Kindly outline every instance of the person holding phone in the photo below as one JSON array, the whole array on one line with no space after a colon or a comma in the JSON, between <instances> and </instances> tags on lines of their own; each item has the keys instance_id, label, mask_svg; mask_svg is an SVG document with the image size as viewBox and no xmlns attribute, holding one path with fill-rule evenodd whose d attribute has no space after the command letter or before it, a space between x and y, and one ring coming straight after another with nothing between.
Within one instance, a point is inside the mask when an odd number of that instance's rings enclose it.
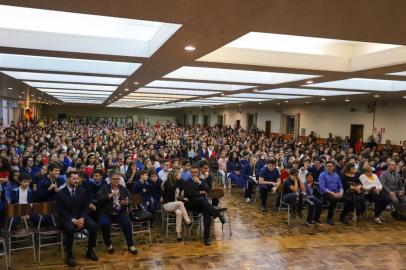
<instances>
[{"instance_id":1,"label":"person holding phone","mask_svg":"<svg viewBox=\"0 0 406 270\"><path fill-rule=\"evenodd\" d=\"M128 205L130 204L129 199L130 193L125 187L120 184L121 173L117 170L110 173L110 183L101 187L97 195L100 212L99 221L102 232L104 242L107 247L109 253L113 254L115 250L112 244L110 233L110 226L112 222L118 223L122 229L124 235L128 246L128 251L134 255L138 253L135 247L132 235L132 225L127 210Z\"/></svg>"},{"instance_id":2,"label":"person holding phone","mask_svg":"<svg viewBox=\"0 0 406 270\"><path fill-rule=\"evenodd\" d=\"M385 220L381 215L381 214L389 203L391 202L390 198L382 191L383 187L377 175L372 173L372 170L369 164L365 164L363 167L363 174L359 178L362 184L362 187L364 191L365 198L373 202L374 202L375 206L374 210L375 216L374 221L379 224L384 224Z\"/></svg>"}]
</instances>

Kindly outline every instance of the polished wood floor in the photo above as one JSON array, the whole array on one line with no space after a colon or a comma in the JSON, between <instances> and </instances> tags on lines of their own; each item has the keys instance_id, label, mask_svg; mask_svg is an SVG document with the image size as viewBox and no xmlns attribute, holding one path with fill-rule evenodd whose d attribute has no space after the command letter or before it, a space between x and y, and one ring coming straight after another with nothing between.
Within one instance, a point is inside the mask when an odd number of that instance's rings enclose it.
<instances>
[{"instance_id":1,"label":"polished wood floor","mask_svg":"<svg viewBox=\"0 0 406 270\"><path fill-rule=\"evenodd\" d=\"M334 227L326 224L309 226L302 224L300 220L294 220L288 227L286 211L277 217L276 212L260 213L259 208L259 201L248 204L243 201L240 190L227 191L222 204L230 209L233 235L229 238L227 225L225 229L223 240L220 223L215 223L213 245L206 248L197 232L193 233L191 237L185 237L184 242L178 244L173 233L167 238L161 230L161 226L157 223L153 229L153 243L150 247L143 239L138 240L139 255L135 256L127 253L124 242L119 239L115 240L116 254L110 255L104 249L103 244L98 245L96 251L101 260L97 264L84 259L84 247L75 246L75 254L78 265L76 269L97 270L115 269L119 270L132 269L287 269L406 269L406 223L393 220L383 226L373 223L371 217L356 224L342 225L338 221ZM48 247L42 254L41 264L33 264L31 253L27 251L17 252L12 255L12 269L49 270L67 269L56 247ZM1 270L4 264L0 264Z\"/></svg>"}]
</instances>

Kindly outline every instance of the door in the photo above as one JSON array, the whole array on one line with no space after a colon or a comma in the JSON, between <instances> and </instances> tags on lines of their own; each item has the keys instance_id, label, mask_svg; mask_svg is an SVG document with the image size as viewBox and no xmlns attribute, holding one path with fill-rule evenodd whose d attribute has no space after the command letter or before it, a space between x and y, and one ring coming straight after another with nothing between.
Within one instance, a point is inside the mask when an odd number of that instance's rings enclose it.
<instances>
[{"instance_id":1,"label":"door","mask_svg":"<svg viewBox=\"0 0 406 270\"><path fill-rule=\"evenodd\" d=\"M247 130L249 130L253 128L256 128L257 126L257 116L256 112L255 114L248 113L247 116Z\"/></svg>"},{"instance_id":2,"label":"door","mask_svg":"<svg viewBox=\"0 0 406 270\"><path fill-rule=\"evenodd\" d=\"M239 129L240 127L240 120L236 120L235 124L235 128Z\"/></svg>"},{"instance_id":3,"label":"door","mask_svg":"<svg viewBox=\"0 0 406 270\"><path fill-rule=\"evenodd\" d=\"M363 138L364 126L365 125L355 124L351 124L350 135L350 142L352 147L354 147L356 142L361 138Z\"/></svg>"},{"instance_id":4,"label":"door","mask_svg":"<svg viewBox=\"0 0 406 270\"><path fill-rule=\"evenodd\" d=\"M223 120L224 122L223 116L224 115L217 115L217 125L221 127L222 127L224 123Z\"/></svg>"},{"instance_id":5,"label":"door","mask_svg":"<svg viewBox=\"0 0 406 270\"><path fill-rule=\"evenodd\" d=\"M192 115L192 126L195 127L197 126L198 122L198 115Z\"/></svg>"},{"instance_id":6,"label":"door","mask_svg":"<svg viewBox=\"0 0 406 270\"><path fill-rule=\"evenodd\" d=\"M266 121L265 126L265 135L269 137L271 134L271 121Z\"/></svg>"},{"instance_id":7,"label":"door","mask_svg":"<svg viewBox=\"0 0 406 270\"><path fill-rule=\"evenodd\" d=\"M210 115L204 115L203 118L203 127L209 127L210 125Z\"/></svg>"}]
</instances>

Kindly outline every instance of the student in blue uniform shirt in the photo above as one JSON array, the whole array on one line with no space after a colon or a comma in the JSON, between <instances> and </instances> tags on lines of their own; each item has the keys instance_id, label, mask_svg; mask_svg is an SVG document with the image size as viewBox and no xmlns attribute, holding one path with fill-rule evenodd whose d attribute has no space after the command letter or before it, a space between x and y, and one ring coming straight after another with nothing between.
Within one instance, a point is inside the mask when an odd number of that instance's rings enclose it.
<instances>
[{"instance_id":1,"label":"student in blue uniform shirt","mask_svg":"<svg viewBox=\"0 0 406 270\"><path fill-rule=\"evenodd\" d=\"M13 190L19 187L19 182L18 180L20 173L18 170L12 169L9 175L7 184L5 186L5 192L6 200L8 204L11 203L11 195Z\"/></svg>"},{"instance_id":2,"label":"student in blue uniform shirt","mask_svg":"<svg viewBox=\"0 0 406 270\"><path fill-rule=\"evenodd\" d=\"M153 203L153 200L151 196L151 187L149 182L148 181L148 171L143 170L145 171L141 171L140 178L135 184L133 188L133 193L136 194L140 194L142 198L142 206L144 206L148 211L152 212L152 213L156 211L156 204Z\"/></svg>"},{"instance_id":3,"label":"student in blue uniform shirt","mask_svg":"<svg viewBox=\"0 0 406 270\"><path fill-rule=\"evenodd\" d=\"M90 196L90 203L94 206L90 206L95 210L89 212L89 215L94 219L92 220L98 221L100 212L98 206L97 194L100 189L105 185L108 183L103 179L103 171L99 169L97 169L93 171L92 177L91 179L87 181L87 188L89 192Z\"/></svg>"},{"instance_id":4,"label":"student in blue uniform shirt","mask_svg":"<svg viewBox=\"0 0 406 270\"><path fill-rule=\"evenodd\" d=\"M305 200L308 205L308 213L307 215L306 224L310 225L311 224L321 224L320 217L322 209L321 195L320 194L318 186L315 184L313 176L311 173L307 173L306 178L305 186L306 196Z\"/></svg>"},{"instance_id":5,"label":"student in blue uniform shirt","mask_svg":"<svg viewBox=\"0 0 406 270\"><path fill-rule=\"evenodd\" d=\"M191 165L189 160L184 160L182 164L181 179L184 181L186 181L190 179L191 178L191 174L190 169Z\"/></svg>"},{"instance_id":6,"label":"student in blue uniform shirt","mask_svg":"<svg viewBox=\"0 0 406 270\"><path fill-rule=\"evenodd\" d=\"M280 175L279 171L276 166L276 161L273 159L269 159L267 163L267 166L262 168L259 173L259 185L260 189L261 207L261 211L263 212L267 211L266 202L267 204L268 192L271 191L276 191L281 182Z\"/></svg>"},{"instance_id":7,"label":"student in blue uniform shirt","mask_svg":"<svg viewBox=\"0 0 406 270\"><path fill-rule=\"evenodd\" d=\"M158 177L158 176L154 169L152 169L148 171L148 181L150 185L151 204L153 204L153 209L157 209L160 201L162 190L161 188L162 182Z\"/></svg>"},{"instance_id":8,"label":"student in blue uniform shirt","mask_svg":"<svg viewBox=\"0 0 406 270\"><path fill-rule=\"evenodd\" d=\"M241 170L241 178L243 178L246 184L246 188L244 194L244 199L245 197L247 203L250 203L252 198L252 194L255 186L258 184L259 170L258 166L257 165L257 159L254 155L249 158L249 163L244 166Z\"/></svg>"},{"instance_id":9,"label":"student in blue uniform shirt","mask_svg":"<svg viewBox=\"0 0 406 270\"><path fill-rule=\"evenodd\" d=\"M246 186L242 183L240 173L240 165L238 156L236 152L231 152L230 156L226 164L227 172L227 177L229 177L232 183L234 183L238 185L238 187L243 188Z\"/></svg>"},{"instance_id":10,"label":"student in blue uniform shirt","mask_svg":"<svg viewBox=\"0 0 406 270\"><path fill-rule=\"evenodd\" d=\"M19 186L11 191L11 197L10 204L30 204L34 202L34 193L30 188L30 181L31 183L30 175L25 173L23 173L19 176L18 180ZM12 227L13 228L14 228L21 222L21 218L13 218ZM35 223L39 222L38 221L38 217L31 216L31 220Z\"/></svg>"},{"instance_id":11,"label":"student in blue uniform shirt","mask_svg":"<svg viewBox=\"0 0 406 270\"><path fill-rule=\"evenodd\" d=\"M38 202L43 202L56 201L56 194L59 189L64 186L65 182L64 178L59 177L60 173L60 165L57 163L52 162L48 166L48 175L43 179L39 182L37 190L37 198Z\"/></svg>"}]
</instances>

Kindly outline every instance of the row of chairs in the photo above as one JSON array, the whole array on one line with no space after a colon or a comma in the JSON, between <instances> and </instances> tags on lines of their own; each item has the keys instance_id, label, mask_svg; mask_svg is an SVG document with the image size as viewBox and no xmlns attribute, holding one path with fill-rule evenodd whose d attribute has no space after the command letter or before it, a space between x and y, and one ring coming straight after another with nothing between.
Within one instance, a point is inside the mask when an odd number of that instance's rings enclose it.
<instances>
[{"instance_id":1,"label":"row of chairs","mask_svg":"<svg viewBox=\"0 0 406 270\"><path fill-rule=\"evenodd\" d=\"M45 247L59 245L61 250L62 257L64 257L63 235L60 229L58 228L54 218L58 213L56 202L42 202L44 203L22 204L11 204L7 206L6 216L8 221L7 231L4 239L0 236L0 257L4 257L6 269L11 268L11 253L19 250L32 249L34 262L41 262L41 249ZM133 235L148 234L149 244L152 244L152 237L150 220L144 221L133 221ZM141 197L134 194L131 198L132 206L140 205L142 201ZM34 229L27 220L31 217L38 217L38 225ZM43 227L45 219L50 219L52 225ZM18 220L21 226L13 229L13 223ZM117 230L117 234L121 234L121 230ZM114 223L112 229L114 232ZM115 235L113 231L112 236Z\"/></svg>"}]
</instances>

